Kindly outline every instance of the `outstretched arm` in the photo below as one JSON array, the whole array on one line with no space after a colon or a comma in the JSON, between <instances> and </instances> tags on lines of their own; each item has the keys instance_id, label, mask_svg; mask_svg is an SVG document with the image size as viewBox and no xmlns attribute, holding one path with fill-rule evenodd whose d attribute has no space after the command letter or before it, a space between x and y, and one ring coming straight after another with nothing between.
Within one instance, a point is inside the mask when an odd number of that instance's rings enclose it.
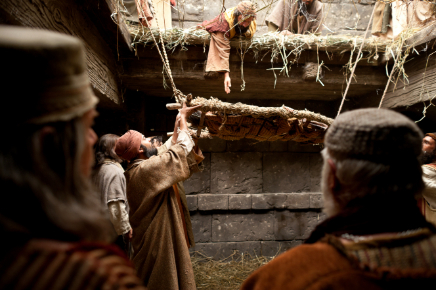
<instances>
[{"instance_id":1,"label":"outstretched arm","mask_svg":"<svg viewBox=\"0 0 436 290\"><path fill-rule=\"evenodd\" d=\"M230 93L231 81L229 74L229 72L225 72L224 77L224 83L225 91L228 95Z\"/></svg>"}]
</instances>

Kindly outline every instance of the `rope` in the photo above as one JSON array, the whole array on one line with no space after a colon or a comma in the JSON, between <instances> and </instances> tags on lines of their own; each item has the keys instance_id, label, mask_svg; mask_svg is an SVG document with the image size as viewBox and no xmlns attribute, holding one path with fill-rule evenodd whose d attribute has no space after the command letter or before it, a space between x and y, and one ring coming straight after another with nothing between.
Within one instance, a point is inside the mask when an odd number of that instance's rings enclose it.
<instances>
[{"instance_id":1,"label":"rope","mask_svg":"<svg viewBox=\"0 0 436 290\"><path fill-rule=\"evenodd\" d=\"M333 121L333 119L324 116L307 110L294 110L284 106L280 107L260 107L238 103L234 104L221 101L215 98L206 99L201 97L197 97L190 102L191 107L192 106L202 105L198 110L204 113L211 112L224 112L224 122L227 121L227 115L232 114L244 116L250 116L254 118L261 118L280 117L284 119L294 118L303 119L320 122L330 126Z\"/></svg>"},{"instance_id":2,"label":"rope","mask_svg":"<svg viewBox=\"0 0 436 290\"><path fill-rule=\"evenodd\" d=\"M350 85L356 68L359 61L359 58L361 54L363 45L364 45L367 35L367 33L372 23L373 16L375 11L375 5L368 23L367 30L366 28L365 34L358 52L356 61L353 67L346 89L339 108L337 116L339 116L340 113L342 109L348 90Z\"/></svg>"},{"instance_id":3,"label":"rope","mask_svg":"<svg viewBox=\"0 0 436 290\"><path fill-rule=\"evenodd\" d=\"M395 70L396 70L396 65L401 54L401 52L398 52L397 58L396 58L392 69L388 80L386 85L385 88L383 95L379 104L378 109L380 109L384 100L384 99L393 75Z\"/></svg>"},{"instance_id":4,"label":"rope","mask_svg":"<svg viewBox=\"0 0 436 290\"><path fill-rule=\"evenodd\" d=\"M162 35L159 25L157 17L155 19L158 32L164 56L165 57L163 57L158 44L150 28L151 26L147 18L148 17L144 17L147 23L148 28L150 29L150 33L152 37L157 49L162 61L166 72L171 84L175 98L178 103L182 103L182 101L183 95L181 91L177 89L173 79L172 74L169 63ZM157 11L154 6L153 1L150 1L151 6L156 15ZM143 24L140 21L141 25Z\"/></svg>"}]
</instances>

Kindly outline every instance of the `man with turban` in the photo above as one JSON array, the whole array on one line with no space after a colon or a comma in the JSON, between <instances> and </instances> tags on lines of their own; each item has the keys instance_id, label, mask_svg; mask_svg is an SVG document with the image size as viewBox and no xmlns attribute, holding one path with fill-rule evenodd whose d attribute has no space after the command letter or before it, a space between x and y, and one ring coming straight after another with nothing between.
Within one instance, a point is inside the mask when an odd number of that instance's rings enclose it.
<instances>
[{"instance_id":1,"label":"man with turban","mask_svg":"<svg viewBox=\"0 0 436 290\"><path fill-rule=\"evenodd\" d=\"M205 70L205 78L217 78L219 73L224 73L224 84L225 92L229 95L231 84L229 63L230 47L230 39L236 36L244 36L248 38L252 38L256 31L256 24L255 20L256 16L256 7L251 1L242 1L235 7L228 9L223 13L209 21L205 21L197 27L204 29L210 33L211 37L207 62Z\"/></svg>"},{"instance_id":2,"label":"man with turban","mask_svg":"<svg viewBox=\"0 0 436 290\"><path fill-rule=\"evenodd\" d=\"M131 161L125 172L127 187L127 197L130 208L130 224L133 230L132 244L133 248L133 261L139 276L150 290L163 289L178 289L187 290L196 289L193 270L188 249L194 242L188 236L187 224L190 224L189 215L185 215L187 205L182 200L177 184L189 178L193 173L201 170L198 164L204 159L200 150L194 147L194 142L188 132L187 119L198 107L187 107L185 103L177 116L173 136L163 146L168 150L158 152L157 148L151 144L151 138L146 138L139 132L131 130L122 136L116 143L115 151L121 158Z\"/></svg>"},{"instance_id":3,"label":"man with turban","mask_svg":"<svg viewBox=\"0 0 436 290\"><path fill-rule=\"evenodd\" d=\"M268 30L272 32L277 31L282 31L282 34L288 35L293 34L318 33L322 31L323 4L317 0L279 0L273 9L270 15L265 20Z\"/></svg>"},{"instance_id":4,"label":"man with turban","mask_svg":"<svg viewBox=\"0 0 436 290\"><path fill-rule=\"evenodd\" d=\"M425 188L422 194L423 196L423 203L421 209L427 220L436 226L436 133L427 133L422 141L422 154L421 159L423 166L422 165L423 175L423 180L425 184Z\"/></svg>"},{"instance_id":5,"label":"man with turban","mask_svg":"<svg viewBox=\"0 0 436 290\"><path fill-rule=\"evenodd\" d=\"M436 283L436 228L426 221L419 211L415 197L421 193L424 187L420 162L421 146L423 134L416 124L406 117L394 111L370 108L346 112L338 116L329 128L325 137L325 148L322 152L323 166L321 183L324 200L324 210L329 217L318 225L304 244L287 251L253 273L242 285L241 290L280 289L354 289L359 290L392 289L424 289Z\"/></svg>"}]
</instances>

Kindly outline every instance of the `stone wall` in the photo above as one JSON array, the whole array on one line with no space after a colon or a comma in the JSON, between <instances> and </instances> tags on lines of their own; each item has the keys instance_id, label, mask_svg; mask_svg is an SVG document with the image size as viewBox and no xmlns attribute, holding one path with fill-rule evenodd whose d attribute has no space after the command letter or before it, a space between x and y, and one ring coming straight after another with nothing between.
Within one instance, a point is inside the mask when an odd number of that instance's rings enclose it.
<instances>
[{"instance_id":1,"label":"stone wall","mask_svg":"<svg viewBox=\"0 0 436 290\"><path fill-rule=\"evenodd\" d=\"M322 212L322 197L320 191L320 175L322 163L319 146L310 145L302 146L294 142L264 142L256 143L252 140L228 141L217 139L199 141L205 156L205 170L192 176L185 184L196 244L192 251L200 251L209 256L220 258L229 256L234 250L271 256L302 243L318 223L325 218Z\"/></svg>"},{"instance_id":2,"label":"stone wall","mask_svg":"<svg viewBox=\"0 0 436 290\"><path fill-rule=\"evenodd\" d=\"M328 1L323 1L324 8L325 26L322 33L324 35L328 34L345 35L362 35L365 31L372 12L374 1L368 0L357 1L351 0L330 0ZM178 0L177 10L172 9L173 27L180 27L189 28L203 21L212 19L221 13L223 0ZM260 11L257 16L257 21L258 29L256 35L264 34L268 30L265 24L265 19L270 13L274 4ZM260 9L276 1L262 0L252 0L252 2L257 3ZM236 6L241 0L225 0L225 8L230 8Z\"/></svg>"}]
</instances>

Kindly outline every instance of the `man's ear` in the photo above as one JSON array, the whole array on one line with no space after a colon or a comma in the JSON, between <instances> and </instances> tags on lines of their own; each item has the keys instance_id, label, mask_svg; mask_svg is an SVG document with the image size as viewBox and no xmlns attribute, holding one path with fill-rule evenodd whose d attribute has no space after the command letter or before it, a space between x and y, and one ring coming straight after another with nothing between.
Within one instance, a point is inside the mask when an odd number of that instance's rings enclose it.
<instances>
[{"instance_id":1,"label":"man's ear","mask_svg":"<svg viewBox=\"0 0 436 290\"><path fill-rule=\"evenodd\" d=\"M142 149L142 145L139 149L139 153L144 153L144 150Z\"/></svg>"},{"instance_id":2,"label":"man's ear","mask_svg":"<svg viewBox=\"0 0 436 290\"><path fill-rule=\"evenodd\" d=\"M328 159L328 164L330 168L328 179L328 186L331 191L332 192L336 192L339 190L340 186L339 180L338 179L336 175L336 169L337 169L335 164L332 159Z\"/></svg>"}]
</instances>

